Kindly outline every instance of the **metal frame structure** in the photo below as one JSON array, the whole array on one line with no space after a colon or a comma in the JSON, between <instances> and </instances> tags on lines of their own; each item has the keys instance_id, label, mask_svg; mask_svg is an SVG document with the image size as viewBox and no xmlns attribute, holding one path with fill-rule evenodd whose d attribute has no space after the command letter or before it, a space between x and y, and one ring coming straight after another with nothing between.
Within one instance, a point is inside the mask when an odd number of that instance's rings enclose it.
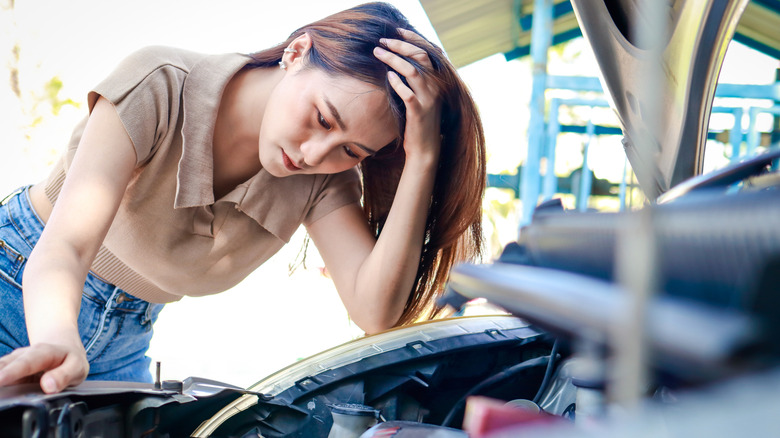
<instances>
[{"instance_id":1,"label":"metal frame structure","mask_svg":"<svg viewBox=\"0 0 780 438\"><path fill-rule=\"evenodd\" d=\"M525 161L518 169L516 175L488 175L488 187L511 188L523 202L520 227L528 224L539 199L549 200L556 191L556 178L553 172L556 140L557 134L563 131L557 119L558 106L566 104L588 104L572 100L550 99L550 112L545 122L546 91L550 89L560 89L603 92L598 79L590 77L552 76L547 74L547 53L552 45L569 40L582 34L578 29L559 35L553 34L553 23L556 18L571 12L570 2L556 3L552 0L533 0L533 15L518 17L521 28L531 32L531 47L517 48L504 54L507 60L530 54L532 61L532 90L529 108L528 147ZM712 108L715 113L731 113L735 120L729 139L732 149L732 160L754 154L761 140L756 123L759 114L768 113L780 117L780 82L769 85L752 85L722 84L717 87L716 97L725 97L751 99L764 99L776 102L774 107L738 107ZM587 160L584 160L577 198L577 208L583 210L587 208L587 197L591 181ZM585 127L586 141L586 158L588 145L595 135L610 134L620 134L618 129L594 125L589 121ZM625 178L620 184L620 206L625 207ZM760 6L780 9L780 1L776 5L768 0L758 1ZM543 182L540 170L541 157L547 158L546 170ZM743 116L746 112L749 118L746 135L743 128ZM772 56L780 56L780 52L767 47L766 53ZM746 153L741 153L741 144L746 137ZM748 43L743 36L734 40ZM574 128L567 125L566 130L570 133ZM604 106L604 102L592 102L599 106Z\"/></svg>"}]
</instances>

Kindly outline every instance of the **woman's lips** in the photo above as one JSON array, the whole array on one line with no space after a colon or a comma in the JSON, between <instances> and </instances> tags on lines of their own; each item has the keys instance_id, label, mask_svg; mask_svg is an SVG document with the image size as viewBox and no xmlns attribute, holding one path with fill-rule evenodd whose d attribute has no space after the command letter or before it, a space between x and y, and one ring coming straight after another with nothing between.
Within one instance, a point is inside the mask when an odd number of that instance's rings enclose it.
<instances>
[{"instance_id":1,"label":"woman's lips","mask_svg":"<svg viewBox=\"0 0 780 438\"><path fill-rule=\"evenodd\" d=\"M282 149L282 154L283 162L286 168L291 171L297 171L301 170L301 168L295 165L287 154Z\"/></svg>"}]
</instances>

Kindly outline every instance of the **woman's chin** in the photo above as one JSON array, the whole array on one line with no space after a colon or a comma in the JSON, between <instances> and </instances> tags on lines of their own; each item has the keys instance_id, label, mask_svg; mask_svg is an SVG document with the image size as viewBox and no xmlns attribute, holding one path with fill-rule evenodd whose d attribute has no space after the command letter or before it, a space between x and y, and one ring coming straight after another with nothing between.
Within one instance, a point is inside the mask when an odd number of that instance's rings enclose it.
<instances>
[{"instance_id":1,"label":"woman's chin","mask_svg":"<svg viewBox=\"0 0 780 438\"><path fill-rule=\"evenodd\" d=\"M267 167L264 166L264 169L271 175L278 178L285 177L290 175L290 173L282 170L283 169L277 169L271 166Z\"/></svg>"}]
</instances>

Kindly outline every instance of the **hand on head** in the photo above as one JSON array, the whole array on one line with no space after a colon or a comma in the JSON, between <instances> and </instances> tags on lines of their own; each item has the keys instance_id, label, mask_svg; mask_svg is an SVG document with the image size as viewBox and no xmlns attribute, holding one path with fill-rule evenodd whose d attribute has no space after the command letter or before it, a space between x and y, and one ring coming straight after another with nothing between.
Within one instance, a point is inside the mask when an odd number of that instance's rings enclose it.
<instances>
[{"instance_id":1,"label":"hand on head","mask_svg":"<svg viewBox=\"0 0 780 438\"><path fill-rule=\"evenodd\" d=\"M379 42L385 46L374 49L374 55L393 69L388 74L388 79L393 89L403 101L406 108L406 122L404 136L404 151L408 157L422 156L436 161L439 155L441 134L440 130L441 112L441 90L438 83L430 76L418 70L408 59L412 59L428 72L434 69L427 51L421 47L430 46L428 42L414 32L399 28L399 33L405 39L383 39ZM405 83L395 71L405 78Z\"/></svg>"}]
</instances>

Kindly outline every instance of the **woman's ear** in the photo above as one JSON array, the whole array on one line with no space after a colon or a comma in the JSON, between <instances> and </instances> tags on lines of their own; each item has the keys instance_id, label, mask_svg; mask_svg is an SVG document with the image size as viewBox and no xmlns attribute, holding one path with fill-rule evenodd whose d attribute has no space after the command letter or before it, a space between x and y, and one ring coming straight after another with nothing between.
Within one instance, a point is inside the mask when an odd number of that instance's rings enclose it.
<instances>
[{"instance_id":1,"label":"woman's ear","mask_svg":"<svg viewBox=\"0 0 780 438\"><path fill-rule=\"evenodd\" d=\"M308 51L311 47L312 43L310 36L306 33L303 33L292 41L285 50L283 58L284 62L293 70L301 68L304 60Z\"/></svg>"}]
</instances>

